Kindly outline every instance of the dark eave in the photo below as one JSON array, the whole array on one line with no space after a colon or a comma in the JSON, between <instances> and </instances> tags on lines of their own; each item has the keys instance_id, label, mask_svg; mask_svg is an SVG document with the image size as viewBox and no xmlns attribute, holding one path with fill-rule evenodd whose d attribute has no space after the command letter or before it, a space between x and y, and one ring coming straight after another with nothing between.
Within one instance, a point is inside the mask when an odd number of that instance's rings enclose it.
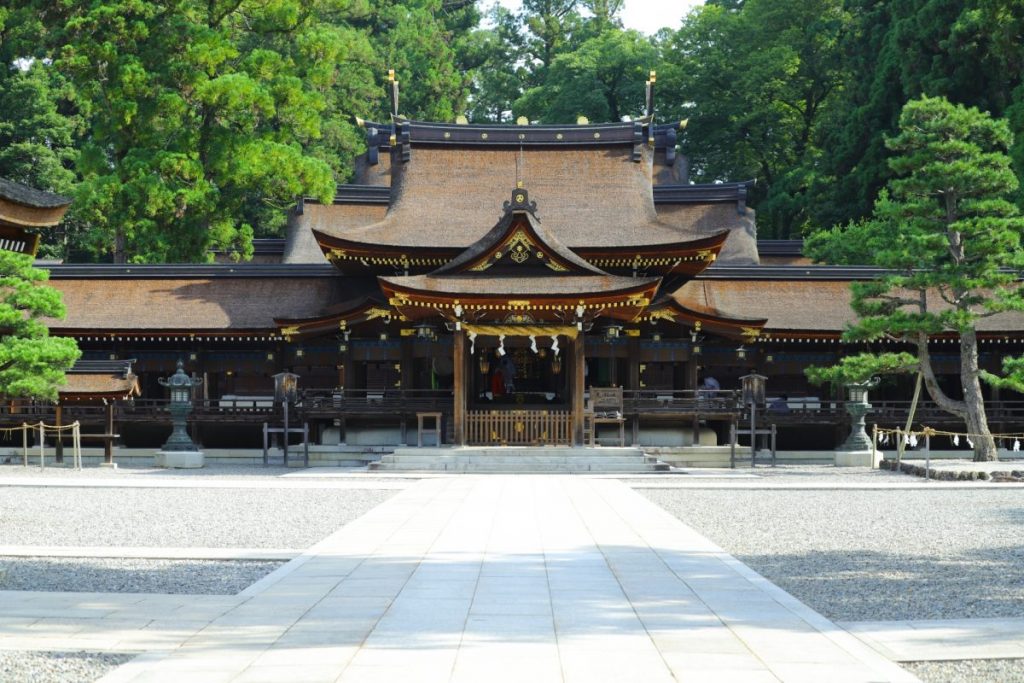
<instances>
[{"instance_id":1,"label":"dark eave","mask_svg":"<svg viewBox=\"0 0 1024 683\"><path fill-rule=\"evenodd\" d=\"M654 204L716 203L721 202L740 202L745 204L749 190L754 186L754 181L708 184L654 185L653 190Z\"/></svg>"},{"instance_id":2,"label":"dark eave","mask_svg":"<svg viewBox=\"0 0 1024 683\"><path fill-rule=\"evenodd\" d=\"M831 280L852 281L861 281L870 280L891 272L871 266L849 266L805 265L729 266L716 263L698 275L695 279L731 280L810 281L814 280L825 281Z\"/></svg>"},{"instance_id":3,"label":"dark eave","mask_svg":"<svg viewBox=\"0 0 1024 683\"><path fill-rule=\"evenodd\" d=\"M131 372L132 366L137 359L98 360L78 359L70 369L66 371L69 374L89 374L106 373L111 374L120 373L124 375Z\"/></svg>"},{"instance_id":4,"label":"dark eave","mask_svg":"<svg viewBox=\"0 0 1024 683\"><path fill-rule=\"evenodd\" d=\"M0 197L13 203L35 208L46 209L65 207L70 205L71 199L60 195L36 189L29 186L2 178L0 178Z\"/></svg>"},{"instance_id":5,"label":"dark eave","mask_svg":"<svg viewBox=\"0 0 1024 683\"><path fill-rule=\"evenodd\" d=\"M396 119L397 129L412 145L531 146L604 146L620 144L636 145L646 142L644 131L647 122L641 121L618 123L571 125L510 125L434 123Z\"/></svg>"},{"instance_id":6,"label":"dark eave","mask_svg":"<svg viewBox=\"0 0 1024 683\"><path fill-rule=\"evenodd\" d=\"M338 277L337 271L329 263L317 264L156 264L134 265L96 264L60 264L43 266L50 274L51 279L198 279L229 278L305 278Z\"/></svg>"},{"instance_id":7,"label":"dark eave","mask_svg":"<svg viewBox=\"0 0 1024 683\"><path fill-rule=\"evenodd\" d=\"M757 240L758 253L763 256L781 256L798 257L803 255L803 240Z\"/></svg>"},{"instance_id":8,"label":"dark eave","mask_svg":"<svg viewBox=\"0 0 1024 683\"><path fill-rule=\"evenodd\" d=\"M371 185L343 184L337 186L334 200L334 204L355 204L388 205L391 199L389 186Z\"/></svg>"}]
</instances>

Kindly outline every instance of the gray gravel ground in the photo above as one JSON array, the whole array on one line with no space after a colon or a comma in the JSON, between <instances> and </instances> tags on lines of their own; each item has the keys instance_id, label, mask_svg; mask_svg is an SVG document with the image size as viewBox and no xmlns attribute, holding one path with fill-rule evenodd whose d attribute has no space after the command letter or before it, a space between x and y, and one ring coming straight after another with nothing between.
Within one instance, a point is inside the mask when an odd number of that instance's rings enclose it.
<instances>
[{"instance_id":1,"label":"gray gravel ground","mask_svg":"<svg viewBox=\"0 0 1024 683\"><path fill-rule=\"evenodd\" d=\"M2 563L7 570L5 578L0 579L0 590L46 591L57 592L94 592L234 595L280 566L284 562L264 561L218 561L85 558L3 558Z\"/></svg>"},{"instance_id":2,"label":"gray gravel ground","mask_svg":"<svg viewBox=\"0 0 1024 683\"><path fill-rule=\"evenodd\" d=\"M1024 660L1018 659L995 660L935 661L924 662L904 663L900 665L920 678L923 683L1018 683L1024 680Z\"/></svg>"},{"instance_id":3,"label":"gray gravel ground","mask_svg":"<svg viewBox=\"0 0 1024 683\"><path fill-rule=\"evenodd\" d=\"M118 466L117 470L86 465L82 470L74 470L70 465L70 457L63 466L55 466L48 457L46 468L38 468L38 456L26 467L21 465L20 457L13 464L0 464L0 476L4 477L102 479L118 478L167 479L188 479L203 478L255 480L279 477L288 474L297 474L305 471L300 468L287 468L278 466L213 464L193 469L170 469L151 467ZM383 476L379 473L368 473L365 467L331 467L326 469L337 475L348 476L359 481L385 481L392 482L398 479L416 480L422 477L414 475L394 476Z\"/></svg>"},{"instance_id":4,"label":"gray gravel ground","mask_svg":"<svg viewBox=\"0 0 1024 683\"><path fill-rule=\"evenodd\" d=\"M676 490L638 489L641 493L705 535L744 562L824 615L838 621L1015 617L1024 617L1024 496L1021 491L988 488L977 490Z\"/></svg>"},{"instance_id":5,"label":"gray gravel ground","mask_svg":"<svg viewBox=\"0 0 1024 683\"><path fill-rule=\"evenodd\" d=\"M116 667L132 659L136 655L124 654L73 652L0 651L0 683L90 683L97 680Z\"/></svg>"},{"instance_id":6,"label":"gray gravel ground","mask_svg":"<svg viewBox=\"0 0 1024 683\"><path fill-rule=\"evenodd\" d=\"M6 487L0 493L0 545L77 546L128 546L250 548L306 548L393 496L395 490L296 489L108 488Z\"/></svg>"}]
</instances>

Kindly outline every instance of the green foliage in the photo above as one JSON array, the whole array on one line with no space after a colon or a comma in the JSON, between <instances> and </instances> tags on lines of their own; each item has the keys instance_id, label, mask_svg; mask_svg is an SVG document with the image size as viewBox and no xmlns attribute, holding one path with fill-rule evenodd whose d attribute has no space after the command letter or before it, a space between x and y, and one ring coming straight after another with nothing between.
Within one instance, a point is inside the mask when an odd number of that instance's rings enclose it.
<instances>
[{"instance_id":1,"label":"green foliage","mask_svg":"<svg viewBox=\"0 0 1024 683\"><path fill-rule=\"evenodd\" d=\"M874 339L886 335L913 341L920 334L972 331L979 318L1004 310L1024 310L1024 296L1013 270L1024 265L1021 237L1024 232L1024 219L1013 204L1003 198L1019 187L1006 152L1012 139L1006 124L976 110L953 105L940 98L925 98L908 103L901 117L900 134L887 140L887 147L897 154L889 163L896 177L876 203L872 219L816 235L804 248L815 259L828 262L869 264L893 271L870 282L854 284L853 308L861 318L847 333L851 338Z\"/></svg>"},{"instance_id":2,"label":"green foliage","mask_svg":"<svg viewBox=\"0 0 1024 683\"><path fill-rule=\"evenodd\" d=\"M50 337L44 320L64 318L65 310L58 291L43 284L48 278L46 271L33 267L31 257L0 250L0 371L0 397L56 400L58 388L64 384L66 371L81 356L74 339Z\"/></svg>"},{"instance_id":3,"label":"green foliage","mask_svg":"<svg viewBox=\"0 0 1024 683\"><path fill-rule=\"evenodd\" d=\"M976 329L980 319L1002 312L1024 310L1024 289L1017 277L1024 262L1024 220L1015 204L1006 199L1019 185L1007 153L1012 139L1007 124L975 109L954 105L941 98L924 98L907 103L900 116L900 133L885 142L894 155L888 163L895 177L876 203L871 219L820 235L807 248L816 259L856 261L887 269L886 274L852 286L852 306L860 319L847 330L846 338L869 340L885 337L915 344L924 382L931 396L941 408L964 418L971 433L985 436L975 440L975 460L996 459L995 444L988 431L981 386ZM964 400L951 399L936 381L928 348L929 338L944 332L953 332L960 338L960 380Z\"/></svg>"},{"instance_id":4,"label":"green foliage","mask_svg":"<svg viewBox=\"0 0 1024 683\"><path fill-rule=\"evenodd\" d=\"M1005 357L1002 362L1002 376L996 375L983 370L981 374L982 379L989 384L997 388L1010 390L1020 393L1024 393L1024 357Z\"/></svg>"},{"instance_id":5,"label":"green foliage","mask_svg":"<svg viewBox=\"0 0 1024 683\"><path fill-rule=\"evenodd\" d=\"M658 54L651 42L636 31L608 30L583 43L577 50L560 55L553 60L542 84L527 91L514 105L514 112L544 122L560 122L575 121L577 116L583 115L596 122L619 121L624 115L638 116L643 114L645 82Z\"/></svg>"},{"instance_id":6,"label":"green foliage","mask_svg":"<svg viewBox=\"0 0 1024 683\"><path fill-rule=\"evenodd\" d=\"M805 373L811 383L818 385L828 383L838 386L866 381L875 376L905 373L915 371L918 366L918 360L907 352L874 354L870 353L863 353L842 358L837 364L829 367L807 367Z\"/></svg>"},{"instance_id":7,"label":"green foliage","mask_svg":"<svg viewBox=\"0 0 1024 683\"><path fill-rule=\"evenodd\" d=\"M7 66L37 59L29 71L0 74L0 136L37 145L7 149L0 172L44 188L73 192L72 249L103 261L205 261L214 247L248 258L253 237L280 235L286 210L300 195L330 200L336 183L349 179L355 157L364 150L364 134L353 124L353 115L371 118L387 116L382 86L387 67L395 68L403 85L402 113L413 117L448 120L465 106L468 83L456 64L456 45L480 19L470 0L413 0L369 3L364 0L146 0L1 2L0 56ZM27 158L36 154L29 178L11 160Z\"/></svg>"},{"instance_id":8,"label":"green foliage","mask_svg":"<svg viewBox=\"0 0 1024 683\"><path fill-rule=\"evenodd\" d=\"M690 158L692 179L697 182L757 179L751 198L758 211L759 235L770 239L799 235L809 222L815 189L823 182L819 168L826 149L820 144L838 93L842 90L846 70L839 40L851 22L841 0L750 0L742 3L709 3L691 13L677 32L661 35L661 64L658 74L660 117L689 120L682 138L682 149Z\"/></svg>"},{"instance_id":9,"label":"green foliage","mask_svg":"<svg viewBox=\"0 0 1024 683\"><path fill-rule=\"evenodd\" d=\"M845 4L855 21L842 38L844 61L848 74L826 135L825 146L831 153L822 159L821 171L825 181L815 190L814 226L826 226L864 217L871 212L874 198L892 175L887 163L886 137L895 133L902 104L924 94L947 97L951 101L989 111L996 117L1007 116L1018 141L1011 153L1017 163L1018 175L1024 171L1024 120L1021 110L1024 93L1024 43L1019 39L1024 29L1024 6L1016 0L850 0Z\"/></svg>"}]
</instances>

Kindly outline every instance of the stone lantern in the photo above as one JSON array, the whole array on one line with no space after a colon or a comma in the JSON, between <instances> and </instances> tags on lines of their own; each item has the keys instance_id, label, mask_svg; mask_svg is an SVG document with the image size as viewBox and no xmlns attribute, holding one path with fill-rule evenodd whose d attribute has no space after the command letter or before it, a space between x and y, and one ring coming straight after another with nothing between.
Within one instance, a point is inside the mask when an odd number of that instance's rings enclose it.
<instances>
[{"instance_id":1,"label":"stone lantern","mask_svg":"<svg viewBox=\"0 0 1024 683\"><path fill-rule=\"evenodd\" d=\"M285 466L288 462L288 445L290 432L289 419L289 408L297 401L299 375L289 372L282 372L273 375L274 383L275 402L282 404L283 414L282 449Z\"/></svg>"},{"instance_id":2,"label":"stone lantern","mask_svg":"<svg viewBox=\"0 0 1024 683\"><path fill-rule=\"evenodd\" d=\"M766 383L767 377L754 371L747 375L740 377L742 392L742 403L749 411L749 426L751 442L751 466L753 467L755 462L757 441L756 416L759 407L764 406L766 399Z\"/></svg>"},{"instance_id":3,"label":"stone lantern","mask_svg":"<svg viewBox=\"0 0 1024 683\"><path fill-rule=\"evenodd\" d=\"M191 377L185 373L183 361L179 359L175 373L170 378L159 378L159 383L169 389L170 395L169 409L171 414L173 428L171 435L155 456L155 464L160 467L173 468L198 468L204 466L204 456L189 436L187 430L187 419L192 410L192 389L202 383L201 379Z\"/></svg>"},{"instance_id":4,"label":"stone lantern","mask_svg":"<svg viewBox=\"0 0 1024 683\"><path fill-rule=\"evenodd\" d=\"M875 447L865 428L865 417L870 411L872 407L868 400L868 391L879 384L881 378L873 377L865 381L847 383L845 387L848 393L846 408L851 417L851 433L843 444L836 451L836 466L874 466L876 462L876 456Z\"/></svg>"}]
</instances>

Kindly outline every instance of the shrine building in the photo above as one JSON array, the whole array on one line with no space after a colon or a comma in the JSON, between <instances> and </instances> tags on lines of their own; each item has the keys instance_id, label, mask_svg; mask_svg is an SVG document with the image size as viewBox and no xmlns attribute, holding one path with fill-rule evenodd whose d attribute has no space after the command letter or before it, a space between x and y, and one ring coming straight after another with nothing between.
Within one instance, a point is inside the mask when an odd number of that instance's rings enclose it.
<instances>
[{"instance_id":1,"label":"shrine building","mask_svg":"<svg viewBox=\"0 0 1024 683\"><path fill-rule=\"evenodd\" d=\"M157 447L169 430L164 390L159 384L183 358L187 371L203 379L192 418L193 436L207 448L257 448L263 423L273 419L273 376L285 370L299 374L298 418L308 425L313 443L325 451L357 452L417 442L417 417L440 413L442 442L455 445L575 446L590 443L664 449L727 444L742 411L737 394L741 377L755 371L767 377L767 395L783 408L765 417L777 425L781 449L832 449L848 432L840 394L808 384L802 372L808 365L827 365L866 346L842 342L841 333L855 317L849 306L849 283L876 275L871 268L810 265L800 254L799 243L758 241L749 181L702 185L688 182L685 155L676 151L680 122L655 123L652 116L622 123L548 125L417 122L395 114L389 123L362 122L368 142L352 183L339 186L332 204L300 199L289 217L286 239L257 241L253 263L47 266L69 310L65 321L52 321L52 334L76 337L89 364L118 364L116 415L121 448ZM1022 316L1004 313L981 322L982 366L996 371L1003 355L1021 353ZM872 396L882 421L906 419L909 379L894 380ZM936 366L945 384L955 385L958 360L956 338L936 337ZM992 395L995 428L1024 425L1015 397ZM590 401L596 394L616 401L596 423ZM0 218L11 201L0 187Z\"/></svg>"}]
</instances>

